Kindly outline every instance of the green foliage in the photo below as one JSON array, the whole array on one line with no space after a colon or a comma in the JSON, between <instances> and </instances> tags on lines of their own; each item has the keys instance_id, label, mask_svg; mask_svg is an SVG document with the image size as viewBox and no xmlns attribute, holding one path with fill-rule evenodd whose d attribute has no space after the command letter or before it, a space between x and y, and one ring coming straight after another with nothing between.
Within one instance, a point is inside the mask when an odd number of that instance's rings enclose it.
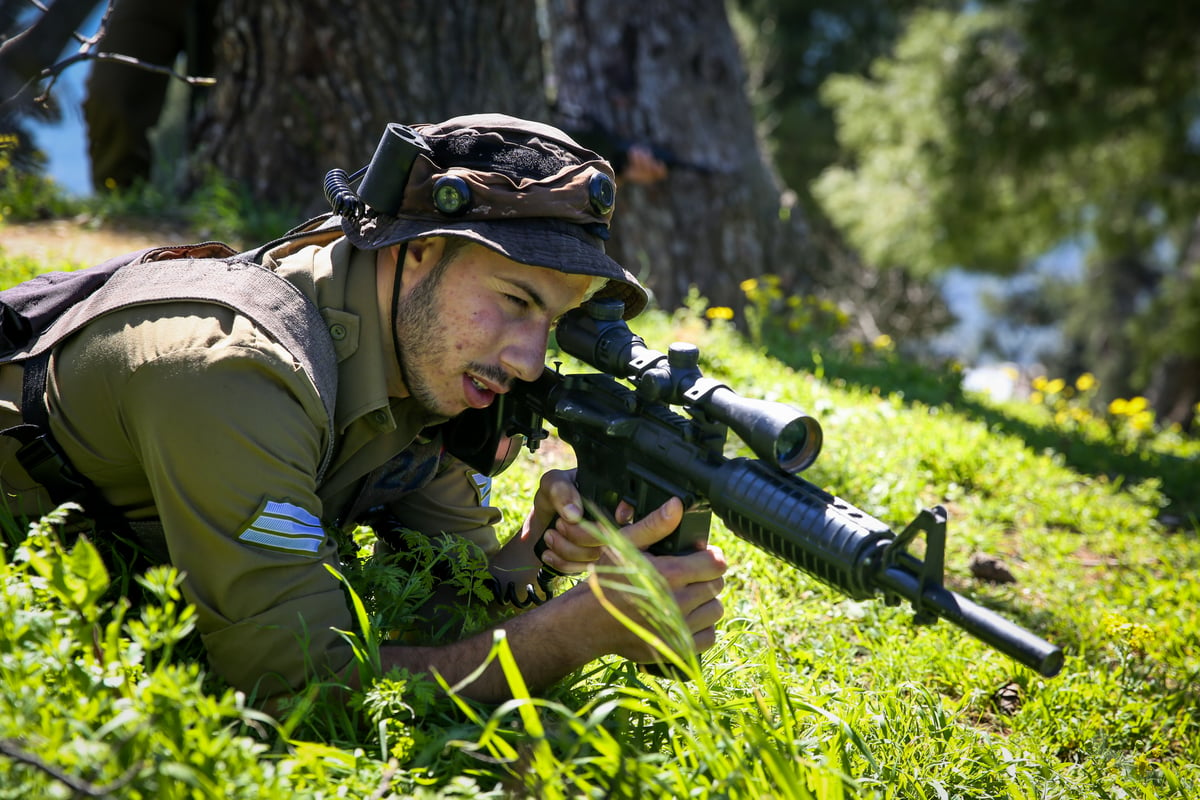
<instances>
[{"instance_id":1,"label":"green foliage","mask_svg":"<svg viewBox=\"0 0 1200 800\"><path fill-rule=\"evenodd\" d=\"M1196 40L1185 34L1198 20L1195 9L1166 1L1135 4L1108 2L1089 8L1039 0L1019 3L998 1L948 10L925 11L912 15L893 52L874 60L869 73L833 76L822 87L822 97L833 107L842 155L813 185L814 196L842 234L873 265L934 275L953 266L1011 274L1063 243L1075 243L1087 252L1088 277L1056 312L1068 339L1057 368L1064 372L1094 371L1109 392L1142 392L1159 385L1158 409L1183 423L1197 394L1195 377L1172 381L1195 367L1197 318L1194 303L1200 278L1191 244L1200 201L1200 165L1194 148Z\"/></svg>"},{"instance_id":2,"label":"green foliage","mask_svg":"<svg viewBox=\"0 0 1200 800\"><path fill-rule=\"evenodd\" d=\"M875 60L869 76L836 76L823 85L822 96L834 107L847 164L829 169L813 187L829 215L873 264L936 271L957 264L1007 273L1070 237L1091 234L1108 255L1147 249L1163 235L1176 240L1195 215L1195 190L1179 177L1193 172L1180 128L1194 99L1179 91L1169 74L1142 75L1140 84L1105 68L1106 59L1086 60L1080 40L1119 31L1113 21L1089 13L1086 25L1064 19L1044 20L1049 4L992 3L987 10L922 12L912 17L893 54ZM1121 40L1144 31L1120 29Z\"/></svg>"},{"instance_id":3,"label":"green foliage","mask_svg":"<svg viewBox=\"0 0 1200 800\"><path fill-rule=\"evenodd\" d=\"M0 796L18 798L68 796L174 797L258 796L284 785L264 745L245 734L270 723L266 717L244 706L244 699L232 692L212 694L204 691L201 665L174 657L174 648L192 634L194 611L181 600L176 572L158 567L142 579L152 600L139 610L122 601L107 606L99 603L108 586L107 574L95 548L84 538L68 549L59 544L55 529L63 517L57 513L36 524L5 565L0 592L0 656L3 660L0 724Z\"/></svg>"},{"instance_id":4,"label":"green foliage","mask_svg":"<svg viewBox=\"0 0 1200 800\"><path fill-rule=\"evenodd\" d=\"M785 184L796 191L806 214L821 213L809 196L808 186L825 168L839 160L837 133L832 109L820 100L821 85L832 75L866 75L874 58L887 54L904 30L906 19L915 9L948 5L937 0L862 0L853 4L831 0L739 0L729 5L731 22L738 36L751 80L751 96L776 165Z\"/></svg>"},{"instance_id":5,"label":"green foliage","mask_svg":"<svg viewBox=\"0 0 1200 800\"><path fill-rule=\"evenodd\" d=\"M934 404L956 400L961 396L961 368L955 363L931 365L901 348L892 337L882 333L867 345L850 333L848 315L834 303L814 296L801 297L783 295L777 276L768 275L743 281L741 288L748 299L744 309L746 329L752 343L792 367L844 386L849 383L871 386L876 393L894 394ZM733 310L725 308L707 308L705 299L694 293L690 300L690 309L718 325L734 319Z\"/></svg>"},{"instance_id":6,"label":"green foliage","mask_svg":"<svg viewBox=\"0 0 1200 800\"><path fill-rule=\"evenodd\" d=\"M1143 380L1148 376L1150 366L1177 353L1193 359L1200 359L1200 264L1193 264L1165 277L1160 291L1150 299L1144 312L1134 317L1129 326L1129 332L1133 340L1144 343L1151 358L1149 364L1140 364L1138 371ZM1170 320L1170 325L1161 324L1163 320Z\"/></svg>"},{"instance_id":7,"label":"green foliage","mask_svg":"<svg viewBox=\"0 0 1200 800\"><path fill-rule=\"evenodd\" d=\"M28 280L47 271L66 270L74 269L86 265L61 263L48 266L43 260L24 255L8 255L0 244L0 288L7 288Z\"/></svg>"},{"instance_id":8,"label":"green foliage","mask_svg":"<svg viewBox=\"0 0 1200 800\"><path fill-rule=\"evenodd\" d=\"M958 148L976 145L956 142L952 133L954 99L949 88L951 77L968 50L973 36L1001 23L991 11L960 15L936 11L914 15L893 56L880 58L872 66L870 77L834 76L822 88L822 96L835 110L840 144L850 160L845 166L832 166L813 184L813 191L831 219L870 263L883 267L898 267L935 273L957 263L1010 271L1018 265L1020 256L1044 252L1063 238L1059 214L1044 203L1032 205L1009 174L990 174L985 192L972 187L969 202L959 208L958 180L972 178L953 169L960 159ZM947 214L975 213L977 220L1004 220L993 229L981 224L963 232ZM1080 192L1052 174L1058 182L1052 194L1083 199ZM1011 238L1013 230L1022 232L1018 239Z\"/></svg>"},{"instance_id":9,"label":"green foliage","mask_svg":"<svg viewBox=\"0 0 1200 800\"><path fill-rule=\"evenodd\" d=\"M52 219L77 218L96 229L108 226L141 225L149 221L158 228L180 228L188 230L199 240L215 240L233 243L263 243L279 237L294 225L296 216L290 209L266 208L252 201L246 192L225 176L212 171L192 193L184 197L176 190L145 183L123 190L116 188L84 198L69 196L55 182L41 174L5 168L0 147L0 224Z\"/></svg>"},{"instance_id":10,"label":"green foliage","mask_svg":"<svg viewBox=\"0 0 1200 800\"><path fill-rule=\"evenodd\" d=\"M1067 665L1055 679L1037 676L945 623L913 628L908 609L850 600L714 526L713 537L730 561L717 645L698 660L672 664L690 680L658 678L611 657L591 664L542 697L530 696L502 637L491 650L508 677L514 700L494 707L468 702L431 676L378 672L377 647L395 637L456 637L480 628L489 596L479 582L478 555L460 544L397 530L407 560L375 552L376 531L360 528L345 548L342 574L359 619L347 636L358 648L362 690L318 682L265 717L207 673L175 571L159 567L140 574L141 604L111 599L101 560L88 540L60 545L58 515L39 522L0 569L0 796L233 797L519 797L1071 798L1189 798L1200 788L1198 585L1200 546L1193 532L1170 533L1158 522L1175 471L1197 486L1196 441L1176 432L1121 438L1122 419L1069 414L1083 400L1048 380L1039 403L991 405L957 390L952 373L924 379L885 342L857 354L824 347L790 328L794 317L836 336L837 314L821 305L772 297L765 278L756 343L743 338L722 310L711 314L698 296L689 310L642 315L636 330L656 347L680 339L700 345L704 371L748 395L787 402L815 412L825 429L825 450L806 477L899 528L921 507L940 502L952 511L946 564L948 585L1066 647ZM648 641L680 635L659 581L627 550L618 571L593 576L596 591L610 591L617 579L632 581L646 606L664 614ZM528 506L542 463L525 458L500 478L493 492L513 511ZM974 578L966 564L977 551L1002 559L1017 578L1011 585ZM453 619L434 613L439 590L468 613ZM1146 459L1144 475L1121 472L1132 458Z\"/></svg>"},{"instance_id":11,"label":"green foliage","mask_svg":"<svg viewBox=\"0 0 1200 800\"><path fill-rule=\"evenodd\" d=\"M250 199L248 193L227 177L212 170L193 192L183 197L174 188L165 188L153 183L140 183L129 189L114 188L97 194L84 201L91 225L98 227L126 220L155 220L160 224L173 224L193 232L199 240L214 240L235 243L263 243L277 238L293 226L296 215L287 209L264 208Z\"/></svg>"},{"instance_id":12,"label":"green foliage","mask_svg":"<svg viewBox=\"0 0 1200 800\"><path fill-rule=\"evenodd\" d=\"M57 183L38 172L33 172L11 168L6 158L2 140L0 142L0 223L30 221L73 216L81 211L82 205L80 201L67 195Z\"/></svg>"}]
</instances>

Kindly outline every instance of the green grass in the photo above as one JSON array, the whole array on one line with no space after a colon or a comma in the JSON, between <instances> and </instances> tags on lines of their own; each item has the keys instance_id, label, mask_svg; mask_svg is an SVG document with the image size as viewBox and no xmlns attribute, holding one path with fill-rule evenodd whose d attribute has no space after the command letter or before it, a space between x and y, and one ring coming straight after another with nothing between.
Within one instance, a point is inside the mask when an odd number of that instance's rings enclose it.
<instances>
[{"instance_id":1,"label":"green grass","mask_svg":"<svg viewBox=\"0 0 1200 800\"><path fill-rule=\"evenodd\" d=\"M234 244L267 242L288 231L299 218L293 210L267 207L254 201L245 190L217 173L212 173L185 197L177 187L148 183L124 190L115 190L81 198L67 195L54 181L40 174L23 172L6 167L0 149L0 225L50 219L75 218L87 226L96 228L132 222L186 228L194 233L195 241L219 240Z\"/></svg>"},{"instance_id":2,"label":"green grass","mask_svg":"<svg viewBox=\"0 0 1200 800\"><path fill-rule=\"evenodd\" d=\"M715 526L713 536L731 560L718 641L684 681L649 677L619 659L597 661L539 699L521 695L519 676L509 672L518 700L496 708L466 703L431 681L393 674L337 701L315 687L273 718L256 711L207 672L171 570L154 570L141 579L142 602L132 606L113 597L102 564L86 543L63 547L50 520L4 554L0 583L0 797L69 797L104 791L116 797L541 797L1054 798L1188 798L1200 795L1200 544L1194 526L1163 526L1163 509L1195 509L1200 473L1195 440L1167 432L1133 441L1110 429L1058 424L1046 404L995 405L960 392L954 372L918 369L892 351L840 352L791 336L757 336L757 345L695 308L672 315L650 312L633 326L657 350L680 338L700 344L705 371L746 395L784 401L814 412L824 427L826 447L805 476L900 530L922 507L943 503L950 511L946 584L1067 648L1066 668L1056 678L1041 678L946 623L913 627L910 609L848 599ZM361 603L363 669L369 670L374 639L427 597L437 565L456 565L454 582L468 588L473 577L460 548L430 548L418 569L402 571L368 557L372 534L364 528L355 538L359 563L345 575ZM499 479L494 495L515 511L528 507L540 468L560 457L551 452L541 462L527 456ZM976 551L1000 557L1017 578L1013 584L983 584L966 567ZM30 270L0 254L0 285ZM638 580L651 608L662 606L653 579ZM467 616L463 631L482 624Z\"/></svg>"}]
</instances>

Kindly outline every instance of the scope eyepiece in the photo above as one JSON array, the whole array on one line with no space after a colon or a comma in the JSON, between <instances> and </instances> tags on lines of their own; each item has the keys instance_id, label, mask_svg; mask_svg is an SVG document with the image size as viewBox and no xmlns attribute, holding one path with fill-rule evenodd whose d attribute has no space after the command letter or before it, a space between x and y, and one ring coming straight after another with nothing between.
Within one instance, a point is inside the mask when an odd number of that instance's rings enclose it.
<instances>
[{"instance_id":1,"label":"scope eyepiece","mask_svg":"<svg viewBox=\"0 0 1200 800\"><path fill-rule=\"evenodd\" d=\"M726 386L703 377L698 369L699 351L695 345L680 343L673 344L668 355L648 348L643 340L629 329L622 316L623 307L619 300L594 299L563 316L556 329L557 343L564 351L611 375L628 379L637 384L640 396L654 402L674 403L693 407L726 425L749 446L756 456L774 468L794 475L811 466L819 455L823 440L822 429L816 419L782 403L745 398Z\"/></svg>"},{"instance_id":2,"label":"scope eyepiece","mask_svg":"<svg viewBox=\"0 0 1200 800\"><path fill-rule=\"evenodd\" d=\"M823 433L818 421L809 416L801 415L784 427L776 438L774 450L776 466L787 473L796 474L806 469L814 463L821 449L823 441Z\"/></svg>"},{"instance_id":3,"label":"scope eyepiece","mask_svg":"<svg viewBox=\"0 0 1200 800\"><path fill-rule=\"evenodd\" d=\"M743 397L722 385L706 395L698 405L702 410L724 423L747 444L758 457L777 469L795 475L812 465L820 454L823 438L821 426L816 419L785 404Z\"/></svg>"}]
</instances>

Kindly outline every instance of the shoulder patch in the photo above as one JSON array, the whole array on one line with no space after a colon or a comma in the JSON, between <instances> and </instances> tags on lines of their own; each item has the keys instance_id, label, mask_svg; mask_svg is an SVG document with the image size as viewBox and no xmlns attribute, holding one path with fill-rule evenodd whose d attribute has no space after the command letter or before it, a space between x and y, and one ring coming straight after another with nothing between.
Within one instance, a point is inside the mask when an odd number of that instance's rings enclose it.
<instances>
[{"instance_id":1,"label":"shoulder patch","mask_svg":"<svg viewBox=\"0 0 1200 800\"><path fill-rule=\"evenodd\" d=\"M326 533L319 519L309 511L290 503L278 501L266 500L256 513L254 518L238 536L239 541L266 549L299 554L317 554L325 539Z\"/></svg>"},{"instance_id":2,"label":"shoulder patch","mask_svg":"<svg viewBox=\"0 0 1200 800\"><path fill-rule=\"evenodd\" d=\"M486 507L490 505L490 497L492 486L492 478L472 470L467 471L476 488L478 495L480 505Z\"/></svg>"}]
</instances>

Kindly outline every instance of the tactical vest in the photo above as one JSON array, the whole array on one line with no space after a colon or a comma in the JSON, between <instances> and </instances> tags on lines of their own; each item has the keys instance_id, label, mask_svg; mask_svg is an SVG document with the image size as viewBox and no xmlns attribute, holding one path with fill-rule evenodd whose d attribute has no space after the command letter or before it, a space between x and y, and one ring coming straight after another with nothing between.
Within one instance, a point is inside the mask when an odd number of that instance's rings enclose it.
<instances>
[{"instance_id":1,"label":"tactical vest","mask_svg":"<svg viewBox=\"0 0 1200 800\"><path fill-rule=\"evenodd\" d=\"M238 253L225 244L214 242L192 245L151 248L119 256L93 267L73 272L50 272L0 292L0 364L18 362L24 365L21 411L23 423L0 432L21 442L17 458L33 480L45 487L54 503L79 502L91 514L113 524L120 517L67 461L51 437L45 393L49 356L57 345L95 319L113 311L139 305L177 301L201 301L225 306L247 317L291 353L316 387L326 413L329 436L317 477L318 483L332 461L334 441L334 403L337 393L337 359L327 327L317 307L298 288L261 264L262 254L283 239L249 253Z\"/></svg>"}]
</instances>

